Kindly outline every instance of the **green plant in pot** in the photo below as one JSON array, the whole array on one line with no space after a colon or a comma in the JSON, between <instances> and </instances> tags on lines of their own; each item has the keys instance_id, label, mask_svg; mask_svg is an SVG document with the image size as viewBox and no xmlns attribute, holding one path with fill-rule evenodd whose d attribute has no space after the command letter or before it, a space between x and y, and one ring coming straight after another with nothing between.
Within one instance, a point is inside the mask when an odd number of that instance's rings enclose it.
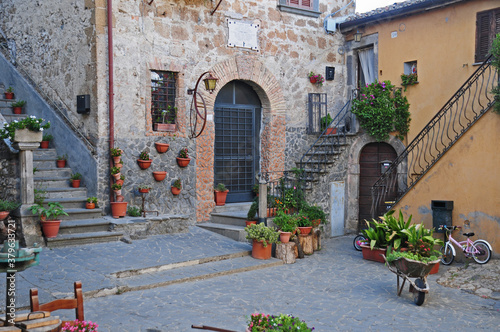
<instances>
[{"instance_id":1,"label":"green plant in pot","mask_svg":"<svg viewBox=\"0 0 500 332\"><path fill-rule=\"evenodd\" d=\"M294 214L290 215L285 213L281 210L278 210L276 215L273 219L273 223L283 232L293 232L296 230L297 226L298 215Z\"/></svg>"},{"instance_id":2,"label":"green plant in pot","mask_svg":"<svg viewBox=\"0 0 500 332\"><path fill-rule=\"evenodd\" d=\"M251 205L247 214L247 226L250 224L256 224L256 222L258 219L258 208L259 210L258 200L256 199L255 198Z\"/></svg>"},{"instance_id":3,"label":"green plant in pot","mask_svg":"<svg viewBox=\"0 0 500 332\"><path fill-rule=\"evenodd\" d=\"M87 198L86 204L86 208L89 209L94 209L97 205L98 201L97 197L92 197L94 196Z\"/></svg>"},{"instance_id":4,"label":"green plant in pot","mask_svg":"<svg viewBox=\"0 0 500 332\"><path fill-rule=\"evenodd\" d=\"M149 154L147 151L142 151L140 155L139 154L139 158L137 161L141 169L146 169L150 167L152 162L152 158L151 160Z\"/></svg>"},{"instance_id":5,"label":"green plant in pot","mask_svg":"<svg viewBox=\"0 0 500 332\"><path fill-rule=\"evenodd\" d=\"M52 238L57 236L61 220L58 218L61 216L68 216L63 207L60 203L56 202L49 202L46 207L39 204L33 205L30 209L32 213L39 216L41 221L42 230L46 238Z\"/></svg>"},{"instance_id":6,"label":"green plant in pot","mask_svg":"<svg viewBox=\"0 0 500 332\"><path fill-rule=\"evenodd\" d=\"M80 184L82 176L81 174L77 172L78 173L73 173L70 178L71 179L72 187L76 188L80 187Z\"/></svg>"},{"instance_id":7,"label":"green plant in pot","mask_svg":"<svg viewBox=\"0 0 500 332\"><path fill-rule=\"evenodd\" d=\"M333 120L333 119L330 114L326 114L328 115L321 117L320 122L320 127L321 131L325 131L326 129Z\"/></svg>"},{"instance_id":8,"label":"green plant in pot","mask_svg":"<svg viewBox=\"0 0 500 332\"><path fill-rule=\"evenodd\" d=\"M258 259L269 259L271 256L271 252L272 246L269 244L277 243L279 234L276 230L270 227L265 226L263 222L258 224L253 224L244 228L247 234L246 238L253 241L252 248L252 257Z\"/></svg>"},{"instance_id":9,"label":"green plant in pot","mask_svg":"<svg viewBox=\"0 0 500 332\"><path fill-rule=\"evenodd\" d=\"M395 249L398 249L402 246L406 247L407 235L404 231L409 229L411 226L412 215L405 222L403 214L401 210L399 212L399 218L394 217L394 210L389 211L381 217L382 224L385 224L386 230L386 239L389 245L390 246Z\"/></svg>"},{"instance_id":10,"label":"green plant in pot","mask_svg":"<svg viewBox=\"0 0 500 332\"><path fill-rule=\"evenodd\" d=\"M327 220L326 215L322 208L314 205L308 205L308 204L303 207L301 211L311 222L313 227L316 227L320 225L318 224L326 224Z\"/></svg>"},{"instance_id":11,"label":"green plant in pot","mask_svg":"<svg viewBox=\"0 0 500 332\"><path fill-rule=\"evenodd\" d=\"M171 190L174 195L176 195L180 194L180 193L182 186L181 180L178 178L172 183Z\"/></svg>"},{"instance_id":12,"label":"green plant in pot","mask_svg":"<svg viewBox=\"0 0 500 332\"><path fill-rule=\"evenodd\" d=\"M6 200L0 200L0 221L3 220L9 216L10 212L18 208L21 204L14 201Z\"/></svg>"},{"instance_id":13,"label":"green plant in pot","mask_svg":"<svg viewBox=\"0 0 500 332\"><path fill-rule=\"evenodd\" d=\"M227 199L227 195L229 191L223 183L219 183L214 189L216 206L221 206L225 205L226 199Z\"/></svg>"}]
</instances>

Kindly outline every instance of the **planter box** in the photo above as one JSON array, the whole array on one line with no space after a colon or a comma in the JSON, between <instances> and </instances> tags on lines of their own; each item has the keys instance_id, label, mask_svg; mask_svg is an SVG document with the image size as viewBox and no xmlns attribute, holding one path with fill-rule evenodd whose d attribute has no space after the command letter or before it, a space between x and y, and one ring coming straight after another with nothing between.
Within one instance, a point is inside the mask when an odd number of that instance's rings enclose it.
<instances>
[{"instance_id":1,"label":"planter box","mask_svg":"<svg viewBox=\"0 0 500 332\"><path fill-rule=\"evenodd\" d=\"M327 128L327 131L326 129L325 135L335 135L337 132L337 128Z\"/></svg>"},{"instance_id":2,"label":"planter box","mask_svg":"<svg viewBox=\"0 0 500 332\"><path fill-rule=\"evenodd\" d=\"M27 129L16 129L14 134L14 138L13 141L16 142L21 142L25 143L32 142L41 142L43 137L43 132L41 131L34 131Z\"/></svg>"},{"instance_id":3,"label":"planter box","mask_svg":"<svg viewBox=\"0 0 500 332\"><path fill-rule=\"evenodd\" d=\"M386 249L383 249L375 248L371 251L370 246L366 246L362 245L360 246L362 249L363 259L374 261L382 263L385 263L384 258L380 255L385 255L386 253Z\"/></svg>"},{"instance_id":4,"label":"planter box","mask_svg":"<svg viewBox=\"0 0 500 332\"><path fill-rule=\"evenodd\" d=\"M158 123L154 123L154 130L157 131L166 131L164 132L176 131L176 124L170 124Z\"/></svg>"}]
</instances>

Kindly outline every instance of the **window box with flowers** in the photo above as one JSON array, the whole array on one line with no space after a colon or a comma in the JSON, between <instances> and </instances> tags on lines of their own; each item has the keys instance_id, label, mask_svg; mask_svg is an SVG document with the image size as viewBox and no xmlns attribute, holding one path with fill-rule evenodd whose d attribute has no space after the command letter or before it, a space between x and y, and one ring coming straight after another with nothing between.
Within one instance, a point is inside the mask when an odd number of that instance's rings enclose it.
<instances>
[{"instance_id":1,"label":"window box with flowers","mask_svg":"<svg viewBox=\"0 0 500 332\"><path fill-rule=\"evenodd\" d=\"M9 139L14 142L20 142L24 143L31 142L41 142L43 137L43 130L50 128L50 122L43 124L44 119L38 118L34 116L29 116L19 121L15 120L9 123L4 123L3 129L0 129L0 139Z\"/></svg>"},{"instance_id":2,"label":"window box with flowers","mask_svg":"<svg viewBox=\"0 0 500 332\"><path fill-rule=\"evenodd\" d=\"M180 167L187 167L191 159L189 157L187 148L182 148L184 149L181 149L177 158L176 157L177 162Z\"/></svg>"}]
</instances>

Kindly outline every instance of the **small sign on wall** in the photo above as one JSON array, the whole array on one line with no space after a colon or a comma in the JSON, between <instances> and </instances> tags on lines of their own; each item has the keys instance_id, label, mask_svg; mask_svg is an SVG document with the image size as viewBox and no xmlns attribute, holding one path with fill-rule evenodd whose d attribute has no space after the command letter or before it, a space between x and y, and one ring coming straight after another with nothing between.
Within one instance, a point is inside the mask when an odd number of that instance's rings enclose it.
<instances>
[{"instance_id":1,"label":"small sign on wall","mask_svg":"<svg viewBox=\"0 0 500 332\"><path fill-rule=\"evenodd\" d=\"M257 34L260 26L259 24L254 24L246 23L228 19L227 21L228 25L228 47L239 47L259 51Z\"/></svg>"}]
</instances>

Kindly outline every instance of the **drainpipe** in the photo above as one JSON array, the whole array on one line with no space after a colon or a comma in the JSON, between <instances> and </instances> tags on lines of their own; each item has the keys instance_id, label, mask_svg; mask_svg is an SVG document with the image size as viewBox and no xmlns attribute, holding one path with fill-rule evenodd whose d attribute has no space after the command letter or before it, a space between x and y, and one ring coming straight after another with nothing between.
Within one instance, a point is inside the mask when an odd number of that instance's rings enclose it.
<instances>
[{"instance_id":1,"label":"drainpipe","mask_svg":"<svg viewBox=\"0 0 500 332\"><path fill-rule=\"evenodd\" d=\"M112 34L113 30L112 25L112 0L107 0L107 14L108 36L108 94L109 116L109 153L114 146L114 92L113 85L114 81L113 74L113 43ZM110 177L110 201L113 202L114 200L114 196L111 187L113 181ZM109 158L110 167L113 167L113 163L110 152L109 154L108 152Z\"/></svg>"}]
</instances>

